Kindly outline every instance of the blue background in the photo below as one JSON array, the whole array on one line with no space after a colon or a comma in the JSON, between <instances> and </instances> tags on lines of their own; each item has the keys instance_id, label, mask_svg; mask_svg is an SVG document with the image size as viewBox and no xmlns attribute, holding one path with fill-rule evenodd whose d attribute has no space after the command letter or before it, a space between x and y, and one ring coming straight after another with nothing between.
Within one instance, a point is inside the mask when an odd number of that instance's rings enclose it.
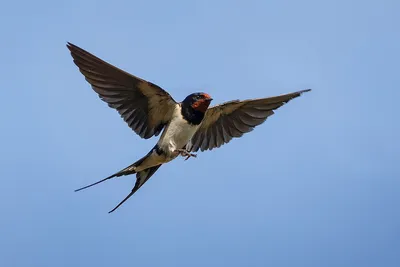
<instances>
[{"instance_id":1,"label":"blue background","mask_svg":"<svg viewBox=\"0 0 400 267\"><path fill-rule=\"evenodd\" d=\"M0 12L1 103L0 108L1 176L0 266L282 266L400 266L400 178L399 155L400 147L399 92L400 2L396 1L171 1L10 1L3 3ZM79 193L72 190L109 175L127 166L148 152L157 139L142 140L131 131L118 115L96 96L73 63L65 45L68 40L125 70L162 86L178 100L195 91L205 91L212 95L216 103L236 99L271 96L308 88L313 90L283 107L254 131L216 150L199 154L198 158L184 161L182 157L162 167L142 189L115 213L107 214L131 189L135 181L134 176L120 178Z\"/></svg>"}]
</instances>

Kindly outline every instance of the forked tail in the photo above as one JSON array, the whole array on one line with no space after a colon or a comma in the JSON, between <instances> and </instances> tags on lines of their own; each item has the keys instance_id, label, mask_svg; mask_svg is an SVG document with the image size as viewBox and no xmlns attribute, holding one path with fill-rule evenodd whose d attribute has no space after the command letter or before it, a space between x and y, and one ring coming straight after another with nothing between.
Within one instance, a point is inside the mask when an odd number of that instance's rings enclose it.
<instances>
[{"instance_id":1,"label":"forked tail","mask_svg":"<svg viewBox=\"0 0 400 267\"><path fill-rule=\"evenodd\" d=\"M75 192L91 187L98 184L115 177L119 177L121 176L128 175L136 173L135 169L137 162L135 162L135 163L112 175L96 182L91 184L75 190Z\"/></svg>"},{"instance_id":2,"label":"forked tail","mask_svg":"<svg viewBox=\"0 0 400 267\"><path fill-rule=\"evenodd\" d=\"M149 154L129 166L114 174L101 180L91 184L75 190L75 192L85 189L98 184L115 177L118 177L126 175L135 174L136 172L136 179L137 179L134 187L127 197L120 202L116 207L109 212L110 213L114 211L120 206L128 199L147 181L158 169L162 164L148 168L144 170L137 172L135 171L136 167L141 165L140 164L151 154L149 152Z\"/></svg>"},{"instance_id":3,"label":"forked tail","mask_svg":"<svg viewBox=\"0 0 400 267\"><path fill-rule=\"evenodd\" d=\"M114 208L110 211L108 212L110 213L114 211L118 208L136 192L161 166L162 164L155 166L144 170L137 173L136 176L137 179L134 187L128 195Z\"/></svg>"},{"instance_id":4,"label":"forked tail","mask_svg":"<svg viewBox=\"0 0 400 267\"><path fill-rule=\"evenodd\" d=\"M150 156L151 152L148 154L129 166L114 174L101 180L89 185L83 187L75 190L75 192L85 189L98 184L115 177L118 177L126 175L135 174L136 172L135 170L137 166L139 166L146 158Z\"/></svg>"}]
</instances>

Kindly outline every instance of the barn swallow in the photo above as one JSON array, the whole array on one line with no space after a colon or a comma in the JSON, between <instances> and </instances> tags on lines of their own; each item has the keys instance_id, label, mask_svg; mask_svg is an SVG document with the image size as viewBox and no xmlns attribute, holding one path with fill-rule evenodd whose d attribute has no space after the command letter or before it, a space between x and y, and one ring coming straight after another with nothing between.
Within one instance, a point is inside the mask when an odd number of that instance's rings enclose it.
<instances>
[{"instance_id":1,"label":"barn swallow","mask_svg":"<svg viewBox=\"0 0 400 267\"><path fill-rule=\"evenodd\" d=\"M271 97L245 100L236 100L217 105L209 108L212 98L209 94L202 92L189 94L182 102L176 102L169 93L157 85L130 74L104 61L74 44L67 43L67 47L70 51L74 62L92 88L109 107L117 110L122 118L134 132L146 140L162 133L158 141L148 154L129 166L114 174L99 181L76 190L79 191L113 178L132 174L136 174L136 182L130 193L113 209L109 213L113 212L134 194L162 165L180 156L188 158L197 156L192 152L211 150L229 142L234 138L240 137L245 133L252 131L255 127L261 124L281 106L311 89L303 90L283 95Z\"/></svg>"}]
</instances>

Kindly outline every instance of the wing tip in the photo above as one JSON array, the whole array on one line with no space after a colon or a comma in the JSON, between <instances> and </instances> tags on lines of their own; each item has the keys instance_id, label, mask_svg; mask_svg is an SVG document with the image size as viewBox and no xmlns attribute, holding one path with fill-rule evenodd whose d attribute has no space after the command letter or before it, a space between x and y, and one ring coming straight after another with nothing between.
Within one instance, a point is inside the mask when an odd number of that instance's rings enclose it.
<instances>
[{"instance_id":1,"label":"wing tip","mask_svg":"<svg viewBox=\"0 0 400 267\"><path fill-rule=\"evenodd\" d=\"M78 46L70 42L67 42L66 46L71 53L72 55L81 53L82 54L88 54L92 55L90 53ZM95 57L94 55L91 56Z\"/></svg>"},{"instance_id":2,"label":"wing tip","mask_svg":"<svg viewBox=\"0 0 400 267\"><path fill-rule=\"evenodd\" d=\"M67 42L66 47L70 50L71 50L75 47L77 47L75 45L70 42Z\"/></svg>"},{"instance_id":3,"label":"wing tip","mask_svg":"<svg viewBox=\"0 0 400 267\"><path fill-rule=\"evenodd\" d=\"M305 89L298 92L300 95L304 93L312 91L312 89L308 88L309 89Z\"/></svg>"},{"instance_id":4,"label":"wing tip","mask_svg":"<svg viewBox=\"0 0 400 267\"><path fill-rule=\"evenodd\" d=\"M302 90L286 95L290 97L289 98L287 101L282 101L285 103L289 102L289 101L294 99L295 98L300 97L302 94L312 91L312 89L306 89ZM291 94L291 98L290 96Z\"/></svg>"}]
</instances>

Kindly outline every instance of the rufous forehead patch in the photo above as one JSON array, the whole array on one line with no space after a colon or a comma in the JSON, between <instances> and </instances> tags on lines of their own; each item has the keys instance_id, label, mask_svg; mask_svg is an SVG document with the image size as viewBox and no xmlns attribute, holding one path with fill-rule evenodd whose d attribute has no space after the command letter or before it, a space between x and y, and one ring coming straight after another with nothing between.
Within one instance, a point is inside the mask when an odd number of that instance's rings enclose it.
<instances>
[{"instance_id":1,"label":"rufous forehead patch","mask_svg":"<svg viewBox=\"0 0 400 267\"><path fill-rule=\"evenodd\" d=\"M203 97L207 98L211 98L211 96L209 94L205 93L203 93Z\"/></svg>"},{"instance_id":2,"label":"rufous forehead patch","mask_svg":"<svg viewBox=\"0 0 400 267\"><path fill-rule=\"evenodd\" d=\"M201 99L191 104L192 108L199 111L204 112L206 111L210 104L210 101L206 101L205 99ZM206 94L205 94L202 96L210 98L210 96Z\"/></svg>"}]
</instances>

